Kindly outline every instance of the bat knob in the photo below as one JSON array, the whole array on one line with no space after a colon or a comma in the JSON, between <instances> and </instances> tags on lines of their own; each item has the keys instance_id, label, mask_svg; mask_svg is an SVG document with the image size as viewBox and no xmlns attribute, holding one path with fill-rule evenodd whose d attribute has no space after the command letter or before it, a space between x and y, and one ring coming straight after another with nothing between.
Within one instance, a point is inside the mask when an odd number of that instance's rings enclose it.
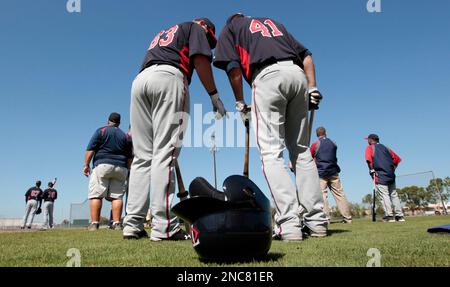
<instances>
[{"instance_id":1,"label":"bat knob","mask_svg":"<svg viewBox=\"0 0 450 287\"><path fill-rule=\"evenodd\" d=\"M189 194L188 191L183 192L185 193L177 193L177 197L181 199L183 199L187 197L188 197Z\"/></svg>"}]
</instances>

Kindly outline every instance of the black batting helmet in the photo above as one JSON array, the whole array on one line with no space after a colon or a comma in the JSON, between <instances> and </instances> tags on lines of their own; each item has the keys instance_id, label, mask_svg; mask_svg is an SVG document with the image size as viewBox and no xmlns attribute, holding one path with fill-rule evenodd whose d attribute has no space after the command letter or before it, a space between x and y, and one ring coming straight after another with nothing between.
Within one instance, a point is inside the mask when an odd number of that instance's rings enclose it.
<instances>
[{"instance_id":1,"label":"black batting helmet","mask_svg":"<svg viewBox=\"0 0 450 287\"><path fill-rule=\"evenodd\" d=\"M202 259L231 259L254 258L266 255L270 249L272 237L272 225L270 203L268 199L252 181L245 177L238 175L227 177L223 184L224 192L216 190L203 178L195 178L188 188L192 197L173 206L174 213L191 224L191 235L194 249Z\"/></svg>"}]
</instances>

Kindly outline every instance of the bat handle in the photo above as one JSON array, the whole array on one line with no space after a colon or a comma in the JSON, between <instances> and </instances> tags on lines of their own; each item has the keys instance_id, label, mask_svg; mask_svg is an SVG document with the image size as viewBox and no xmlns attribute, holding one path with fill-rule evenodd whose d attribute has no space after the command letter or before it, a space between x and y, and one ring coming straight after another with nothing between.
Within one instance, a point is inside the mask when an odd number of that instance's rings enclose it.
<instances>
[{"instance_id":1,"label":"bat handle","mask_svg":"<svg viewBox=\"0 0 450 287\"><path fill-rule=\"evenodd\" d=\"M249 138L249 121L248 118L245 122L246 133L245 152L244 166L243 175L244 176L248 178L249 176Z\"/></svg>"},{"instance_id":2,"label":"bat handle","mask_svg":"<svg viewBox=\"0 0 450 287\"><path fill-rule=\"evenodd\" d=\"M311 109L309 120L309 127L308 131L309 135L308 140L308 145L310 144L311 140L311 138L313 126L315 112L314 108L312 111Z\"/></svg>"},{"instance_id":3,"label":"bat handle","mask_svg":"<svg viewBox=\"0 0 450 287\"><path fill-rule=\"evenodd\" d=\"M178 192L177 195L178 198L183 199L187 197L189 196L187 195L189 195L187 191L186 190L182 193Z\"/></svg>"}]
</instances>

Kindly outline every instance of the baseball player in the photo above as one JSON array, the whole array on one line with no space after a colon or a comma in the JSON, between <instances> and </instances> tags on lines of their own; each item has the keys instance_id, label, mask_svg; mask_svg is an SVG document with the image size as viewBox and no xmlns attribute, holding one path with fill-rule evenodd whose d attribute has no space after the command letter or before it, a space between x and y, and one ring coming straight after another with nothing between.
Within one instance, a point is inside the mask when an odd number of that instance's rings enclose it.
<instances>
[{"instance_id":1,"label":"baseball player","mask_svg":"<svg viewBox=\"0 0 450 287\"><path fill-rule=\"evenodd\" d=\"M88 197L90 201L91 223L87 230L94 231L98 230L103 198L111 202L113 217L112 229L120 228L120 221L122 212L123 202L122 198L126 190L126 183L129 167L131 163L132 153L132 143L130 137L119 128L121 119L120 114L112 112L108 119L108 125L100 128L96 130L89 143L85 153L85 161L83 169L83 174L89 177L89 193ZM90 162L93 161L94 167L91 173Z\"/></svg>"},{"instance_id":2,"label":"baseball player","mask_svg":"<svg viewBox=\"0 0 450 287\"><path fill-rule=\"evenodd\" d=\"M320 186L322 191L324 202L324 209L329 221L330 219L330 209L328 203L328 188L331 192L336 202L339 211L343 217L342 223L352 223L352 217L350 211L349 204L344 193L343 187L339 176L340 168L337 162L337 147L336 143L327 137L326 130L323 126L316 129L316 133L318 140L313 143L310 148L313 159L314 159L318 169L320 180Z\"/></svg>"},{"instance_id":3,"label":"baseball player","mask_svg":"<svg viewBox=\"0 0 450 287\"><path fill-rule=\"evenodd\" d=\"M243 97L242 76L252 88L252 107L251 111L252 123L262 161L262 168L276 207L274 238L285 240L303 240L301 224L304 224L310 235L320 237L327 235L327 219L323 209L323 202L317 170L308 147L308 110L317 108L322 97L316 86L314 66L310 51L295 39L282 24L272 19L247 17L241 14L235 14L229 18L220 35L213 65L227 72L236 100L236 108L245 119L248 109ZM287 146L291 162L294 163L297 189L290 179L282 153Z\"/></svg>"},{"instance_id":4,"label":"baseball player","mask_svg":"<svg viewBox=\"0 0 450 287\"><path fill-rule=\"evenodd\" d=\"M189 105L189 95L188 88L194 68L211 99L213 108L218 119L225 115L226 111L217 91L211 68L212 55L211 50L216 46L215 25L208 18L199 18L190 22L186 22L175 25L158 33L149 46L143 63L139 73L133 82L131 93L131 123L133 138L134 159L131 167L129 189L123 233L124 239L136 239L148 237L144 229L144 224L149 205L152 213L152 226L150 239L154 241L169 240L182 240L189 239L188 235L181 229L177 217L170 211L174 192L174 163L180 152L183 136L188 121Z\"/></svg>"},{"instance_id":5,"label":"baseball player","mask_svg":"<svg viewBox=\"0 0 450 287\"><path fill-rule=\"evenodd\" d=\"M44 190L42 198L44 202L44 217L45 219L43 227L44 229L53 228L53 219L54 203L57 198L57 190L53 188L54 184L53 182L49 182L48 185L48 189Z\"/></svg>"},{"instance_id":6,"label":"baseball player","mask_svg":"<svg viewBox=\"0 0 450 287\"><path fill-rule=\"evenodd\" d=\"M35 214L37 214L37 211L41 209L42 199L42 189L40 188L41 184L41 181L37 181L35 186L28 189L28 190L25 195L26 205L26 209L25 214L21 228L21 229L25 229L26 226L29 229L31 229L32 223L34 219ZM29 222L28 223L28 218L31 213L31 217Z\"/></svg>"},{"instance_id":7,"label":"baseball player","mask_svg":"<svg viewBox=\"0 0 450 287\"><path fill-rule=\"evenodd\" d=\"M395 170L402 159L391 149L379 143L379 136L375 134L371 134L365 139L368 141L368 145L365 151L365 158L368 165L370 175L374 181L377 192L380 197L384 213L383 221L388 222L403 222L405 221L396 187L395 180L396 179Z\"/></svg>"}]
</instances>

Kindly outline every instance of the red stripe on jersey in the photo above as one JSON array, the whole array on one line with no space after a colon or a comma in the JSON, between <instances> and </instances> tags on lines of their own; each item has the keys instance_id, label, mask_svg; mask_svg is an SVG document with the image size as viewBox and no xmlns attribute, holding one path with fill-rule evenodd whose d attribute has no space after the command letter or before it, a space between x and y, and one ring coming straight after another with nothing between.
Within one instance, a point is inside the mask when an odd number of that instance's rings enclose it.
<instances>
[{"instance_id":1,"label":"red stripe on jersey","mask_svg":"<svg viewBox=\"0 0 450 287\"><path fill-rule=\"evenodd\" d=\"M189 50L188 46L185 46L181 49L180 54L180 66L185 74L190 78L192 73L191 74L190 65Z\"/></svg>"},{"instance_id":2,"label":"red stripe on jersey","mask_svg":"<svg viewBox=\"0 0 450 287\"><path fill-rule=\"evenodd\" d=\"M235 46L235 47L240 56L241 66L243 67L246 79L250 80L250 56L247 50L246 50L242 47L238 45Z\"/></svg>"}]
</instances>

